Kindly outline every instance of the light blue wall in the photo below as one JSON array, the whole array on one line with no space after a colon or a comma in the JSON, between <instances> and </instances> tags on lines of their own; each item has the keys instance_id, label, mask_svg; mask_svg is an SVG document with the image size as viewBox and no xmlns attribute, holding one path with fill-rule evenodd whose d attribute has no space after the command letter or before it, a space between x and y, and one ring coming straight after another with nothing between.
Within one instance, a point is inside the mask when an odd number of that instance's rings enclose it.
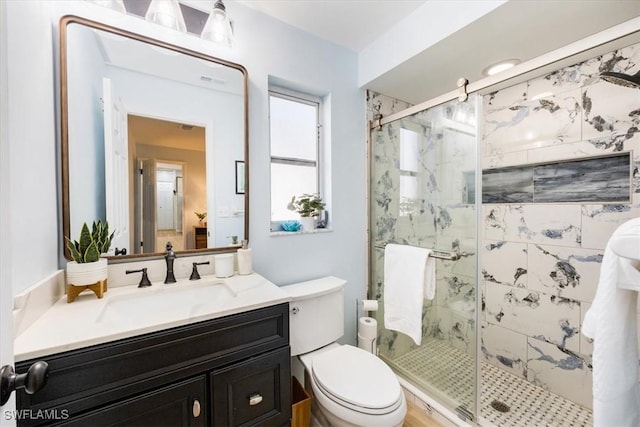
<instances>
[{"instance_id":1,"label":"light blue wall","mask_svg":"<svg viewBox=\"0 0 640 427\"><path fill-rule=\"evenodd\" d=\"M105 172L103 103L101 102L103 90L102 77L105 73L105 63L93 32L76 24L69 32L68 50L79 54L68 56L68 103L69 117L77 118L70 122L68 128L68 141L75 141L79 143L69 145L69 181L70 205L75 207L70 218L71 239L79 239L80 230L86 221L90 227L92 221L99 219L106 220L105 190L104 179ZM74 203L74 196L81 195L83 203Z\"/></svg>"},{"instance_id":2,"label":"light blue wall","mask_svg":"<svg viewBox=\"0 0 640 427\"><path fill-rule=\"evenodd\" d=\"M0 22L7 32L7 68L0 71L7 76L7 91L0 96L0 100L8 110L7 129L3 130L9 138L1 142L10 146L2 154L8 154L8 183L4 182L0 207L9 217L9 235L3 234L0 238L9 240L9 251L3 255L11 268L10 281L14 294L31 286L57 270L60 234L58 208L56 160L59 154L55 140L56 128L54 89L52 38L48 5L40 2L13 2L6 2L6 22Z\"/></svg>"},{"instance_id":3,"label":"light blue wall","mask_svg":"<svg viewBox=\"0 0 640 427\"><path fill-rule=\"evenodd\" d=\"M366 187L364 105L364 93L357 88L357 57L355 53L328 43L249 9L238 7L238 11L234 10L239 45L247 46L247 55L241 62L248 68L250 80L250 165L251 169L250 242L254 252L254 269L278 284L288 284L327 275L334 275L348 280L345 301L346 330L345 340L355 342L355 300L365 295ZM333 231L321 234L272 237L269 230L270 218L270 194L267 179L270 173L269 149L268 99L267 94L269 76L319 95L329 95L328 133L324 136L330 145L331 173L331 219Z\"/></svg>"},{"instance_id":4,"label":"light blue wall","mask_svg":"<svg viewBox=\"0 0 640 427\"><path fill-rule=\"evenodd\" d=\"M345 301L347 325L345 341L355 342L354 299L363 297L365 292L365 269L366 211L364 93L357 87L357 57L355 53L322 40L234 2L226 6L234 20L237 42L235 50L215 48L191 36L176 35L131 17L118 17L88 2L9 2L7 21L21 23L9 27L9 87L15 90L16 105L10 105L12 166L15 170L15 182L12 175L12 244L15 248L12 258L12 268L17 279L13 283L14 294L22 291L57 269L60 250L58 223L56 152L58 147L54 126L57 122L52 83L54 79L54 44L59 17L72 13L118 25L131 26L169 41L244 65L249 73L250 193L250 244L254 252L254 269L280 286L325 275L336 275L349 281ZM276 237L270 235L268 84L270 76L327 97L330 104L326 139L331 146L331 216L334 231L322 234ZM18 131L25 126L30 129L25 132Z\"/></svg>"}]
</instances>

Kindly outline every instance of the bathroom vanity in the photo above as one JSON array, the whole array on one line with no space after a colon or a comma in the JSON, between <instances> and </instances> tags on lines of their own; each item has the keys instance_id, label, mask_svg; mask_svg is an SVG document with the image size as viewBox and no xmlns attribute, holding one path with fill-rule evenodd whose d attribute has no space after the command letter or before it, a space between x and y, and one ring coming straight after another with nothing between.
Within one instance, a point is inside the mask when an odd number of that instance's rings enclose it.
<instances>
[{"instance_id":1,"label":"bathroom vanity","mask_svg":"<svg viewBox=\"0 0 640 427\"><path fill-rule=\"evenodd\" d=\"M22 391L17 394L17 409L30 411L29 417L20 421L18 426L53 425L78 426L116 425L129 426L191 426L288 425L291 415L289 324L289 305L285 294L261 276L253 274L249 276L235 276L222 282L218 279L200 284L180 282L173 289L159 283L153 293L132 287L110 289L102 300L84 300L69 304L59 301L16 340L16 371L23 374L35 361L44 360L49 364L49 376L46 386L31 396ZM66 342L63 333L72 323L53 325L61 310L67 311L66 319L82 312L93 311L94 325L88 321L67 332ZM225 305L208 313L201 305L196 309L184 295L193 295L200 300L205 292L215 292ZM169 300L184 306L160 313L166 322L147 333L136 333L154 328L157 313L143 314ZM135 312L127 313L123 300L137 304L141 313L136 326L128 328L124 324L136 323ZM41 348L30 342L40 334L44 346L56 340L43 337L54 334L60 341L56 347ZM123 322L114 321L116 311L131 316ZM109 326L100 326L108 312ZM135 300L141 293L147 298ZM55 348L63 351L51 352Z\"/></svg>"}]
</instances>

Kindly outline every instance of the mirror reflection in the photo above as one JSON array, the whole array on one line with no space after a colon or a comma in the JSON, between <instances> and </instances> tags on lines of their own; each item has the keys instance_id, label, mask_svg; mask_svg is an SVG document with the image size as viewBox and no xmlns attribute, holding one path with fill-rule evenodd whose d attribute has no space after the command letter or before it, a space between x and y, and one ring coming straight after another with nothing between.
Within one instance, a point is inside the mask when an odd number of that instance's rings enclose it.
<instances>
[{"instance_id":1,"label":"mirror reflection","mask_svg":"<svg viewBox=\"0 0 640 427\"><path fill-rule=\"evenodd\" d=\"M246 75L242 67L160 43L135 35L77 18L66 17L61 24L61 67L64 234L73 238L83 224L98 219L107 220L115 233L111 251L126 249L131 256L162 252L167 241L171 241L175 251L189 251L233 246L247 238L248 225L245 208L249 193L237 194L237 182L246 178L247 170L238 178L236 163L246 161Z\"/></svg>"}]
</instances>

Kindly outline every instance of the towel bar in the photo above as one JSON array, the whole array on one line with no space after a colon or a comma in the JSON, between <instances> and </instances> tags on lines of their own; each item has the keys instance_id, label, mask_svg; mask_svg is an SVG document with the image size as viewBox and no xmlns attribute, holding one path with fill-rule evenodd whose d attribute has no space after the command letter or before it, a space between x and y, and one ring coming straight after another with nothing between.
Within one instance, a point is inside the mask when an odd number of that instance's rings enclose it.
<instances>
[{"instance_id":1,"label":"towel bar","mask_svg":"<svg viewBox=\"0 0 640 427\"><path fill-rule=\"evenodd\" d=\"M466 252L460 253L456 251L448 251L432 250L429 255L434 258L448 260L457 260L464 256L468 255ZM378 244L375 244L374 247L380 249L385 249L387 243L382 243Z\"/></svg>"}]
</instances>

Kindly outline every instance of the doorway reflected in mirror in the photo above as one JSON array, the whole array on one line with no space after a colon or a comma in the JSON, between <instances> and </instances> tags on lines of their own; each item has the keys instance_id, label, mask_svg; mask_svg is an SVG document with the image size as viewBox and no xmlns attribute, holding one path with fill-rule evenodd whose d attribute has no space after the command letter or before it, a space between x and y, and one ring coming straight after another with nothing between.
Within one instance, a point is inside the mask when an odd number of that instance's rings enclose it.
<instances>
[{"instance_id":1,"label":"doorway reflected in mirror","mask_svg":"<svg viewBox=\"0 0 640 427\"><path fill-rule=\"evenodd\" d=\"M206 147L204 127L134 115L128 116L129 153L139 167L131 169L132 197L135 201L131 223L133 224L135 253L150 253L161 252L166 242L171 240L175 250L180 251L208 247L196 243L195 226L200 225L197 217L185 213L207 210L206 177Z\"/></svg>"}]
</instances>

